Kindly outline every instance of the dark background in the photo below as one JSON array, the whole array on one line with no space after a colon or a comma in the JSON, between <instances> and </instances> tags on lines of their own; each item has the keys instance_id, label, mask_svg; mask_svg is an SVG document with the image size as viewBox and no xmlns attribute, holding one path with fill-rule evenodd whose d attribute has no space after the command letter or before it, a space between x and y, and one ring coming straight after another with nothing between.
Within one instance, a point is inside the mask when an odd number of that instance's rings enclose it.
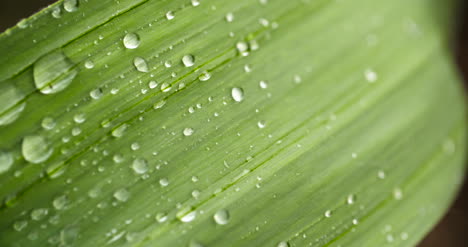
<instances>
[{"instance_id":1,"label":"dark background","mask_svg":"<svg viewBox=\"0 0 468 247\"><path fill-rule=\"evenodd\" d=\"M468 184L466 180L464 185L455 202L445 216L433 231L422 241L418 247L468 247ZM51 3L55 2L55 0L0 0L0 32L16 24L21 19L29 16ZM465 88L468 89L468 4L465 0L460 0L460 7L457 13L452 16L457 20L457 31L453 46L454 54L460 69L465 79Z\"/></svg>"}]
</instances>

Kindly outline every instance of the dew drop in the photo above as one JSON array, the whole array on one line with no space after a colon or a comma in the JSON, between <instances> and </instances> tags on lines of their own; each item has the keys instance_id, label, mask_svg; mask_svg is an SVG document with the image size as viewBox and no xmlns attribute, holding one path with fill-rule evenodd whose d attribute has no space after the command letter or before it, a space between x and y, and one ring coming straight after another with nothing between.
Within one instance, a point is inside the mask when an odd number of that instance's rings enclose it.
<instances>
[{"instance_id":1,"label":"dew drop","mask_svg":"<svg viewBox=\"0 0 468 247\"><path fill-rule=\"evenodd\" d=\"M241 55L243 56L247 56L248 54L248 45L247 43L243 41L240 41L236 43L236 48Z\"/></svg>"},{"instance_id":2,"label":"dew drop","mask_svg":"<svg viewBox=\"0 0 468 247\"><path fill-rule=\"evenodd\" d=\"M229 12L231 13L227 13L225 17L226 21L228 22L232 22L234 20L234 16L233 13Z\"/></svg>"},{"instance_id":3,"label":"dew drop","mask_svg":"<svg viewBox=\"0 0 468 247\"><path fill-rule=\"evenodd\" d=\"M366 79L369 83L373 83L377 81L378 77L377 73L371 69L367 69L364 71L364 75Z\"/></svg>"},{"instance_id":4,"label":"dew drop","mask_svg":"<svg viewBox=\"0 0 468 247\"><path fill-rule=\"evenodd\" d=\"M123 136L125 132L128 127L128 124L123 124L121 125L112 131L111 135L118 138Z\"/></svg>"},{"instance_id":5,"label":"dew drop","mask_svg":"<svg viewBox=\"0 0 468 247\"><path fill-rule=\"evenodd\" d=\"M68 12L73 12L78 10L78 5L79 7L78 0L64 0L63 5L64 9Z\"/></svg>"},{"instance_id":6,"label":"dew drop","mask_svg":"<svg viewBox=\"0 0 468 247\"><path fill-rule=\"evenodd\" d=\"M166 101L164 100L162 100L158 102L153 105L154 110L155 109L159 109L163 107L166 103Z\"/></svg>"},{"instance_id":7,"label":"dew drop","mask_svg":"<svg viewBox=\"0 0 468 247\"><path fill-rule=\"evenodd\" d=\"M90 93L91 98L97 100L101 98L103 94L103 92L101 88L97 88L97 89L92 90Z\"/></svg>"},{"instance_id":8,"label":"dew drop","mask_svg":"<svg viewBox=\"0 0 468 247\"><path fill-rule=\"evenodd\" d=\"M86 69L90 69L94 68L94 64L93 61L89 60L86 60L84 64L84 65Z\"/></svg>"},{"instance_id":9,"label":"dew drop","mask_svg":"<svg viewBox=\"0 0 468 247\"><path fill-rule=\"evenodd\" d=\"M168 11L166 14L166 18L167 20L171 20L174 19L175 16L173 12L172 11Z\"/></svg>"},{"instance_id":10,"label":"dew drop","mask_svg":"<svg viewBox=\"0 0 468 247\"><path fill-rule=\"evenodd\" d=\"M203 247L205 246L200 243L196 241L192 240L189 242L189 243L188 247Z\"/></svg>"},{"instance_id":11,"label":"dew drop","mask_svg":"<svg viewBox=\"0 0 468 247\"><path fill-rule=\"evenodd\" d=\"M78 72L75 65L63 52L59 51L55 51L46 55L42 57L34 64L33 73L34 80L36 88L43 94L53 94L61 91L68 87L69 85L76 76Z\"/></svg>"},{"instance_id":12,"label":"dew drop","mask_svg":"<svg viewBox=\"0 0 468 247\"><path fill-rule=\"evenodd\" d=\"M200 1L198 0L191 0L192 6L194 6L195 7L200 5Z\"/></svg>"},{"instance_id":13,"label":"dew drop","mask_svg":"<svg viewBox=\"0 0 468 247\"><path fill-rule=\"evenodd\" d=\"M0 151L0 174L5 172L9 170L13 163L13 157L11 153L10 152Z\"/></svg>"},{"instance_id":14,"label":"dew drop","mask_svg":"<svg viewBox=\"0 0 468 247\"><path fill-rule=\"evenodd\" d=\"M354 204L354 203L356 199L355 195L351 195L353 194L349 195L348 196L346 201L348 205Z\"/></svg>"},{"instance_id":15,"label":"dew drop","mask_svg":"<svg viewBox=\"0 0 468 247\"><path fill-rule=\"evenodd\" d=\"M353 219L352 222L353 225L358 225L359 221L357 219Z\"/></svg>"},{"instance_id":16,"label":"dew drop","mask_svg":"<svg viewBox=\"0 0 468 247\"><path fill-rule=\"evenodd\" d=\"M401 189L399 188L395 188L393 191L393 195L396 200L401 200L403 197L403 193Z\"/></svg>"},{"instance_id":17,"label":"dew drop","mask_svg":"<svg viewBox=\"0 0 468 247\"><path fill-rule=\"evenodd\" d=\"M182 59L182 61L185 67L190 67L194 65L195 61L195 57L193 55L187 54L189 55L184 55Z\"/></svg>"},{"instance_id":18,"label":"dew drop","mask_svg":"<svg viewBox=\"0 0 468 247\"><path fill-rule=\"evenodd\" d=\"M265 128L266 126L266 122L264 121L258 121L257 124L257 126L261 129Z\"/></svg>"},{"instance_id":19,"label":"dew drop","mask_svg":"<svg viewBox=\"0 0 468 247\"><path fill-rule=\"evenodd\" d=\"M331 210L328 210L324 213L325 217L329 218L333 215L332 214Z\"/></svg>"},{"instance_id":20,"label":"dew drop","mask_svg":"<svg viewBox=\"0 0 468 247\"><path fill-rule=\"evenodd\" d=\"M132 168L135 172L135 173L139 174L143 174L147 172L148 170L148 163L146 159L140 158L138 158L134 160L132 164Z\"/></svg>"},{"instance_id":21,"label":"dew drop","mask_svg":"<svg viewBox=\"0 0 468 247\"><path fill-rule=\"evenodd\" d=\"M125 48L130 49L137 49L140 44L140 39L138 35L134 33L129 33L125 35L123 39L123 43L125 47Z\"/></svg>"},{"instance_id":22,"label":"dew drop","mask_svg":"<svg viewBox=\"0 0 468 247\"><path fill-rule=\"evenodd\" d=\"M44 137L37 135L27 136L23 138L21 150L24 157L26 161L37 164L46 161L51 155L53 150L50 146L48 142Z\"/></svg>"},{"instance_id":23,"label":"dew drop","mask_svg":"<svg viewBox=\"0 0 468 247\"><path fill-rule=\"evenodd\" d=\"M17 221L13 223L13 226L14 230L19 231L21 231L27 227L28 223L26 220L19 220L21 221Z\"/></svg>"},{"instance_id":24,"label":"dew drop","mask_svg":"<svg viewBox=\"0 0 468 247\"><path fill-rule=\"evenodd\" d=\"M162 223L166 221L168 219L167 214L163 213L157 213L155 217L155 220L156 218L157 222Z\"/></svg>"},{"instance_id":25,"label":"dew drop","mask_svg":"<svg viewBox=\"0 0 468 247\"><path fill-rule=\"evenodd\" d=\"M13 85L2 82L0 85L0 126L9 124L15 121L19 117L21 113L24 109L27 103L22 102L24 95L17 90Z\"/></svg>"},{"instance_id":26,"label":"dew drop","mask_svg":"<svg viewBox=\"0 0 468 247\"><path fill-rule=\"evenodd\" d=\"M285 241L282 241L278 243L277 247L290 247L290 244L289 243Z\"/></svg>"},{"instance_id":27,"label":"dew drop","mask_svg":"<svg viewBox=\"0 0 468 247\"><path fill-rule=\"evenodd\" d=\"M38 208L40 209L36 209L32 210L30 215L32 220L38 221L41 220L46 217L48 213L48 209L44 208Z\"/></svg>"},{"instance_id":28,"label":"dew drop","mask_svg":"<svg viewBox=\"0 0 468 247\"><path fill-rule=\"evenodd\" d=\"M148 87L151 89L153 89L157 87L158 85L159 84L155 81L151 81L148 83Z\"/></svg>"},{"instance_id":29,"label":"dew drop","mask_svg":"<svg viewBox=\"0 0 468 247\"><path fill-rule=\"evenodd\" d=\"M114 192L113 197L119 201L124 202L125 202L129 199L130 195L130 193L127 189L123 188Z\"/></svg>"},{"instance_id":30,"label":"dew drop","mask_svg":"<svg viewBox=\"0 0 468 247\"><path fill-rule=\"evenodd\" d=\"M59 7L55 7L52 11L51 14L54 18L59 19L57 18L61 18L61 9Z\"/></svg>"},{"instance_id":31,"label":"dew drop","mask_svg":"<svg viewBox=\"0 0 468 247\"><path fill-rule=\"evenodd\" d=\"M241 102L244 98L244 93L243 89L239 88L235 87L237 88L232 88L231 93L232 98L237 102Z\"/></svg>"},{"instance_id":32,"label":"dew drop","mask_svg":"<svg viewBox=\"0 0 468 247\"><path fill-rule=\"evenodd\" d=\"M86 121L86 117L84 113L78 113L76 114L75 114L73 118L74 122L80 124L85 122Z\"/></svg>"},{"instance_id":33,"label":"dew drop","mask_svg":"<svg viewBox=\"0 0 468 247\"><path fill-rule=\"evenodd\" d=\"M230 215L228 211L225 209L220 209L215 213L213 217L215 221L218 225L224 225L228 224L230 219Z\"/></svg>"},{"instance_id":34,"label":"dew drop","mask_svg":"<svg viewBox=\"0 0 468 247\"><path fill-rule=\"evenodd\" d=\"M162 83L161 87L161 91L163 92L167 92L171 90L171 88L172 88L170 84L165 82L166 83Z\"/></svg>"},{"instance_id":35,"label":"dew drop","mask_svg":"<svg viewBox=\"0 0 468 247\"><path fill-rule=\"evenodd\" d=\"M298 84L302 82L302 79L300 75L294 75L293 78L294 83Z\"/></svg>"},{"instance_id":36,"label":"dew drop","mask_svg":"<svg viewBox=\"0 0 468 247\"><path fill-rule=\"evenodd\" d=\"M183 131L183 135L186 136L191 136L194 132L193 128L185 128Z\"/></svg>"},{"instance_id":37,"label":"dew drop","mask_svg":"<svg viewBox=\"0 0 468 247\"><path fill-rule=\"evenodd\" d=\"M210 79L211 78L211 74L209 72L205 71L201 73L198 78L200 81L206 81Z\"/></svg>"},{"instance_id":38,"label":"dew drop","mask_svg":"<svg viewBox=\"0 0 468 247\"><path fill-rule=\"evenodd\" d=\"M161 178L159 181L160 185L163 187L165 187L169 185L169 180L166 178Z\"/></svg>"},{"instance_id":39,"label":"dew drop","mask_svg":"<svg viewBox=\"0 0 468 247\"><path fill-rule=\"evenodd\" d=\"M63 196L56 197L53 201L52 203L55 209L58 210L64 210L68 203L68 197L65 195L61 195Z\"/></svg>"},{"instance_id":40,"label":"dew drop","mask_svg":"<svg viewBox=\"0 0 468 247\"><path fill-rule=\"evenodd\" d=\"M45 130L52 130L56 125L56 123L54 119L50 117L46 117L42 120L41 125Z\"/></svg>"},{"instance_id":41,"label":"dew drop","mask_svg":"<svg viewBox=\"0 0 468 247\"><path fill-rule=\"evenodd\" d=\"M147 63L145 59L141 57L135 57L133 61L133 63L136 69L141 72L149 72L149 69Z\"/></svg>"},{"instance_id":42,"label":"dew drop","mask_svg":"<svg viewBox=\"0 0 468 247\"><path fill-rule=\"evenodd\" d=\"M196 211L187 212L187 210L186 209L179 211L176 215L176 217L182 222L186 223L191 222L195 219L197 214Z\"/></svg>"},{"instance_id":43,"label":"dew drop","mask_svg":"<svg viewBox=\"0 0 468 247\"><path fill-rule=\"evenodd\" d=\"M386 175L384 171L383 170L379 170L377 173L377 177L380 179L385 179Z\"/></svg>"},{"instance_id":44,"label":"dew drop","mask_svg":"<svg viewBox=\"0 0 468 247\"><path fill-rule=\"evenodd\" d=\"M259 85L261 89L265 89L268 88L268 82L263 80L259 82Z\"/></svg>"}]
</instances>

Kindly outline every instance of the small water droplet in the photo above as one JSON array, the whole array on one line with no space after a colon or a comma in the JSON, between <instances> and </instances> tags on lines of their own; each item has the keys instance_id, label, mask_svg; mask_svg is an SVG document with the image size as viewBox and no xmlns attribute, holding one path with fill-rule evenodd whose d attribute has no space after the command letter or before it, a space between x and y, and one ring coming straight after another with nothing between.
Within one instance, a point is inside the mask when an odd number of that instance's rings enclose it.
<instances>
[{"instance_id":1,"label":"small water droplet","mask_svg":"<svg viewBox=\"0 0 468 247\"><path fill-rule=\"evenodd\" d=\"M196 190L193 190L191 194L193 198L198 199L198 198L200 195L200 191Z\"/></svg>"},{"instance_id":2,"label":"small water droplet","mask_svg":"<svg viewBox=\"0 0 468 247\"><path fill-rule=\"evenodd\" d=\"M24 109L27 103L21 101L23 100L24 96L18 89L11 84L4 81L0 85L0 126L5 125L12 123L19 117L21 113Z\"/></svg>"},{"instance_id":3,"label":"small water droplet","mask_svg":"<svg viewBox=\"0 0 468 247\"><path fill-rule=\"evenodd\" d=\"M232 98L237 102L241 102L244 98L244 92L242 88L239 88L235 87L237 88L232 88L231 93Z\"/></svg>"},{"instance_id":4,"label":"small water droplet","mask_svg":"<svg viewBox=\"0 0 468 247\"><path fill-rule=\"evenodd\" d=\"M130 49L134 49L138 48L141 42L139 36L135 33L129 33L125 35L123 39L123 43L125 47L125 48Z\"/></svg>"},{"instance_id":5,"label":"small water droplet","mask_svg":"<svg viewBox=\"0 0 468 247\"><path fill-rule=\"evenodd\" d=\"M37 135L27 136L23 138L22 145L22 154L26 161L37 164L46 161L51 155L53 150L50 146L48 142L44 137Z\"/></svg>"},{"instance_id":6,"label":"small water droplet","mask_svg":"<svg viewBox=\"0 0 468 247\"><path fill-rule=\"evenodd\" d=\"M166 178L161 178L159 181L160 185L163 187L165 187L169 185L169 180Z\"/></svg>"},{"instance_id":7,"label":"small water droplet","mask_svg":"<svg viewBox=\"0 0 468 247\"><path fill-rule=\"evenodd\" d=\"M211 78L211 74L209 72L205 71L201 73L198 78L199 78L200 81L206 81L210 79Z\"/></svg>"},{"instance_id":8,"label":"small water droplet","mask_svg":"<svg viewBox=\"0 0 468 247\"><path fill-rule=\"evenodd\" d=\"M9 170L13 163L13 157L11 153L10 152L0 151L0 174L5 172Z\"/></svg>"},{"instance_id":9,"label":"small water droplet","mask_svg":"<svg viewBox=\"0 0 468 247\"><path fill-rule=\"evenodd\" d=\"M124 202L125 202L129 199L130 195L130 193L127 189L123 188L114 192L113 197L119 201Z\"/></svg>"},{"instance_id":10,"label":"small water droplet","mask_svg":"<svg viewBox=\"0 0 468 247\"><path fill-rule=\"evenodd\" d=\"M153 105L154 110L155 109L159 109L163 107L166 103L166 101L164 100L162 100L158 102Z\"/></svg>"},{"instance_id":11,"label":"small water droplet","mask_svg":"<svg viewBox=\"0 0 468 247\"><path fill-rule=\"evenodd\" d=\"M227 22L232 22L234 20L234 16L233 13L230 12L226 14L225 18Z\"/></svg>"},{"instance_id":12,"label":"small water droplet","mask_svg":"<svg viewBox=\"0 0 468 247\"><path fill-rule=\"evenodd\" d=\"M290 247L290 244L286 241L282 241L278 243L277 247Z\"/></svg>"},{"instance_id":13,"label":"small water droplet","mask_svg":"<svg viewBox=\"0 0 468 247\"><path fill-rule=\"evenodd\" d=\"M78 10L78 6L79 6L78 0L64 0L63 5L64 9L68 12L73 12Z\"/></svg>"},{"instance_id":14,"label":"small water droplet","mask_svg":"<svg viewBox=\"0 0 468 247\"><path fill-rule=\"evenodd\" d=\"M195 57L193 55L187 54L189 55L184 55L182 59L182 61L185 67L190 67L194 65L195 61Z\"/></svg>"},{"instance_id":15,"label":"small water droplet","mask_svg":"<svg viewBox=\"0 0 468 247\"><path fill-rule=\"evenodd\" d=\"M148 163L146 159L140 158L138 158L134 160L132 164L132 168L135 172L135 173L139 174L143 174L147 172L148 170Z\"/></svg>"},{"instance_id":16,"label":"small water droplet","mask_svg":"<svg viewBox=\"0 0 468 247\"><path fill-rule=\"evenodd\" d=\"M225 209L220 209L215 213L213 217L215 221L218 225L224 225L228 224L230 219L230 215L228 211Z\"/></svg>"},{"instance_id":17,"label":"small water droplet","mask_svg":"<svg viewBox=\"0 0 468 247\"><path fill-rule=\"evenodd\" d=\"M141 57L135 57L133 61L133 63L136 69L141 72L149 72L149 68L145 59Z\"/></svg>"},{"instance_id":18,"label":"small water droplet","mask_svg":"<svg viewBox=\"0 0 468 247\"><path fill-rule=\"evenodd\" d=\"M183 135L186 136L191 136L194 132L195 131L191 128L185 128L183 131Z\"/></svg>"},{"instance_id":19,"label":"small water droplet","mask_svg":"<svg viewBox=\"0 0 468 247\"><path fill-rule=\"evenodd\" d=\"M358 219L353 219L352 222L353 225L358 225L359 222Z\"/></svg>"},{"instance_id":20,"label":"small water droplet","mask_svg":"<svg viewBox=\"0 0 468 247\"><path fill-rule=\"evenodd\" d=\"M294 75L293 78L294 83L298 84L302 82L302 79L300 75Z\"/></svg>"},{"instance_id":21,"label":"small water droplet","mask_svg":"<svg viewBox=\"0 0 468 247\"><path fill-rule=\"evenodd\" d=\"M157 87L158 85L159 84L155 81L151 81L148 83L148 87L151 89L153 89Z\"/></svg>"},{"instance_id":22,"label":"small water droplet","mask_svg":"<svg viewBox=\"0 0 468 247\"><path fill-rule=\"evenodd\" d=\"M373 83L377 81L378 77L377 73L371 69L367 69L364 71L364 75L366 79L369 83Z\"/></svg>"},{"instance_id":23,"label":"small water droplet","mask_svg":"<svg viewBox=\"0 0 468 247\"><path fill-rule=\"evenodd\" d=\"M331 210L328 210L324 213L325 217L329 218L333 215L332 214Z\"/></svg>"},{"instance_id":24,"label":"small water droplet","mask_svg":"<svg viewBox=\"0 0 468 247\"><path fill-rule=\"evenodd\" d=\"M377 173L377 177L380 179L385 179L386 175L384 171L383 170L379 170Z\"/></svg>"},{"instance_id":25,"label":"small water droplet","mask_svg":"<svg viewBox=\"0 0 468 247\"><path fill-rule=\"evenodd\" d=\"M155 218L159 223L163 223L164 222L168 219L167 214L163 213L157 213L155 217Z\"/></svg>"},{"instance_id":26,"label":"small water droplet","mask_svg":"<svg viewBox=\"0 0 468 247\"><path fill-rule=\"evenodd\" d=\"M81 134L82 130L80 128L76 127L74 128L73 128L71 132L72 136L77 136Z\"/></svg>"},{"instance_id":27,"label":"small water droplet","mask_svg":"<svg viewBox=\"0 0 468 247\"><path fill-rule=\"evenodd\" d=\"M264 121L258 121L257 124L257 126L261 129L265 128L266 126L266 122Z\"/></svg>"},{"instance_id":28,"label":"small water droplet","mask_svg":"<svg viewBox=\"0 0 468 247\"><path fill-rule=\"evenodd\" d=\"M21 231L27 227L28 223L28 221L24 220L19 220L21 221L17 221L13 223L13 226L14 230L19 231Z\"/></svg>"},{"instance_id":29,"label":"small water droplet","mask_svg":"<svg viewBox=\"0 0 468 247\"><path fill-rule=\"evenodd\" d=\"M57 18L55 19L61 18L61 11L60 7L56 7L52 10L51 15L55 18Z\"/></svg>"},{"instance_id":30,"label":"small water droplet","mask_svg":"<svg viewBox=\"0 0 468 247\"><path fill-rule=\"evenodd\" d=\"M68 197L65 195L61 195L63 196L56 197L53 201L53 205L56 210L64 210L68 203Z\"/></svg>"},{"instance_id":31,"label":"small water droplet","mask_svg":"<svg viewBox=\"0 0 468 247\"><path fill-rule=\"evenodd\" d=\"M101 191L98 187L95 187L88 191L88 196L91 198L96 198L100 195Z\"/></svg>"},{"instance_id":32,"label":"small water droplet","mask_svg":"<svg viewBox=\"0 0 468 247\"><path fill-rule=\"evenodd\" d=\"M192 239L189 243L188 247L205 247L205 246L198 242L193 240Z\"/></svg>"},{"instance_id":33,"label":"small water droplet","mask_svg":"<svg viewBox=\"0 0 468 247\"><path fill-rule=\"evenodd\" d=\"M86 60L84 64L84 65L86 69L90 69L94 68L94 64L93 61L89 60Z\"/></svg>"},{"instance_id":34,"label":"small water droplet","mask_svg":"<svg viewBox=\"0 0 468 247\"><path fill-rule=\"evenodd\" d=\"M200 5L200 1L198 0L191 0L192 6L196 6L195 7Z\"/></svg>"},{"instance_id":35,"label":"small water droplet","mask_svg":"<svg viewBox=\"0 0 468 247\"><path fill-rule=\"evenodd\" d=\"M268 88L268 82L263 80L259 82L259 85L261 89L265 89Z\"/></svg>"},{"instance_id":36,"label":"small water droplet","mask_svg":"<svg viewBox=\"0 0 468 247\"><path fill-rule=\"evenodd\" d=\"M56 123L54 119L50 117L46 117L42 120L41 125L45 130L52 130L56 125Z\"/></svg>"},{"instance_id":37,"label":"small water droplet","mask_svg":"<svg viewBox=\"0 0 468 247\"><path fill-rule=\"evenodd\" d=\"M140 149L140 144L136 142L132 143L130 147L131 147L131 150L135 151L139 149Z\"/></svg>"},{"instance_id":38,"label":"small water droplet","mask_svg":"<svg viewBox=\"0 0 468 247\"><path fill-rule=\"evenodd\" d=\"M187 212L187 209L184 209L180 211L176 214L176 217L182 222L187 223L193 221L196 217L197 214L196 211Z\"/></svg>"},{"instance_id":39,"label":"small water droplet","mask_svg":"<svg viewBox=\"0 0 468 247\"><path fill-rule=\"evenodd\" d=\"M166 14L166 18L167 20L171 20L174 19L175 16L173 12L172 11L168 11Z\"/></svg>"},{"instance_id":40,"label":"small water droplet","mask_svg":"<svg viewBox=\"0 0 468 247\"><path fill-rule=\"evenodd\" d=\"M61 91L68 87L68 86L76 76L79 73L75 65L63 52L59 51L55 51L46 55L42 57L34 64L33 73L34 80L36 88L43 94L53 94Z\"/></svg>"},{"instance_id":41,"label":"small water droplet","mask_svg":"<svg viewBox=\"0 0 468 247\"><path fill-rule=\"evenodd\" d=\"M90 93L91 98L97 100L101 98L103 94L103 92L101 88L97 88L97 89L92 90Z\"/></svg>"},{"instance_id":42,"label":"small water droplet","mask_svg":"<svg viewBox=\"0 0 468 247\"><path fill-rule=\"evenodd\" d=\"M78 113L76 114L75 114L73 118L74 122L80 124L85 122L86 120L86 115L83 113Z\"/></svg>"},{"instance_id":43,"label":"small water droplet","mask_svg":"<svg viewBox=\"0 0 468 247\"><path fill-rule=\"evenodd\" d=\"M46 217L48 213L48 209L46 208L38 208L40 209L36 209L32 210L30 215L32 220L38 221L41 220Z\"/></svg>"},{"instance_id":44,"label":"small water droplet","mask_svg":"<svg viewBox=\"0 0 468 247\"><path fill-rule=\"evenodd\" d=\"M236 48L241 55L243 56L247 56L249 54L248 51L248 45L247 43L243 41L240 41L236 43Z\"/></svg>"},{"instance_id":45,"label":"small water droplet","mask_svg":"<svg viewBox=\"0 0 468 247\"><path fill-rule=\"evenodd\" d=\"M348 196L346 201L348 205L354 204L356 198L355 195L351 194L349 195Z\"/></svg>"},{"instance_id":46,"label":"small water droplet","mask_svg":"<svg viewBox=\"0 0 468 247\"><path fill-rule=\"evenodd\" d=\"M113 136L118 138L123 136L127 128L128 128L128 124L123 124L121 125L112 131L112 136Z\"/></svg>"},{"instance_id":47,"label":"small water droplet","mask_svg":"<svg viewBox=\"0 0 468 247\"><path fill-rule=\"evenodd\" d=\"M161 91L163 92L167 92L171 90L171 88L172 88L170 84L165 82L166 83L162 83L161 87Z\"/></svg>"},{"instance_id":48,"label":"small water droplet","mask_svg":"<svg viewBox=\"0 0 468 247\"><path fill-rule=\"evenodd\" d=\"M403 193L401 189L399 188L395 188L393 191L393 195L396 200L401 200L403 197Z\"/></svg>"}]
</instances>

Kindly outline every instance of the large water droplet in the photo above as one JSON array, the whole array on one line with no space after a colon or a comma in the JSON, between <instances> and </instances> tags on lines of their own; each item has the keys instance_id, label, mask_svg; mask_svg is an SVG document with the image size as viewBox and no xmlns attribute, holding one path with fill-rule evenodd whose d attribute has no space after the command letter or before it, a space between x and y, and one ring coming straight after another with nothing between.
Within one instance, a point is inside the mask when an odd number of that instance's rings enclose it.
<instances>
[{"instance_id":1,"label":"large water droplet","mask_svg":"<svg viewBox=\"0 0 468 247\"><path fill-rule=\"evenodd\" d=\"M77 10L79 5L78 2L78 0L64 0L63 5L64 9L68 12L73 12Z\"/></svg>"},{"instance_id":2,"label":"large water droplet","mask_svg":"<svg viewBox=\"0 0 468 247\"><path fill-rule=\"evenodd\" d=\"M193 221L196 217L197 213L196 211L192 211L188 212L188 209L184 209L180 211L176 214L176 217L182 222L187 223Z\"/></svg>"},{"instance_id":3,"label":"large water droplet","mask_svg":"<svg viewBox=\"0 0 468 247\"><path fill-rule=\"evenodd\" d=\"M135 57L133 61L133 63L136 69L141 72L149 72L149 68L145 59L141 57Z\"/></svg>"},{"instance_id":4,"label":"large water droplet","mask_svg":"<svg viewBox=\"0 0 468 247\"><path fill-rule=\"evenodd\" d=\"M239 88L235 87L237 88L232 88L231 93L232 98L237 102L241 102L243 100L244 96L244 92L242 88Z\"/></svg>"},{"instance_id":5,"label":"large water droplet","mask_svg":"<svg viewBox=\"0 0 468 247\"><path fill-rule=\"evenodd\" d=\"M233 13L230 12L226 14L225 18L227 22L232 22L234 20L234 16Z\"/></svg>"},{"instance_id":6,"label":"large water droplet","mask_svg":"<svg viewBox=\"0 0 468 247\"><path fill-rule=\"evenodd\" d=\"M213 217L216 223L220 225L225 225L229 223L230 217L229 212L225 209L220 209L215 213Z\"/></svg>"},{"instance_id":7,"label":"large water droplet","mask_svg":"<svg viewBox=\"0 0 468 247\"><path fill-rule=\"evenodd\" d=\"M65 89L72 81L78 73L78 71L75 65L63 52L59 51L55 51L44 56L39 59L34 65L33 73L35 85L37 89L39 89L41 93L46 94L51 94L59 92Z\"/></svg>"},{"instance_id":8,"label":"large water droplet","mask_svg":"<svg viewBox=\"0 0 468 247\"><path fill-rule=\"evenodd\" d=\"M10 152L0 151L0 174L5 172L9 170L13 163L13 157L11 153Z\"/></svg>"},{"instance_id":9,"label":"large water droplet","mask_svg":"<svg viewBox=\"0 0 468 247\"><path fill-rule=\"evenodd\" d=\"M136 49L140 44L140 39L138 35L134 33L129 33L124 36L123 41L124 46L128 49Z\"/></svg>"},{"instance_id":10,"label":"large water droplet","mask_svg":"<svg viewBox=\"0 0 468 247\"><path fill-rule=\"evenodd\" d=\"M147 160L140 158L138 158L134 160L132 164L132 169L138 174L143 174L147 172L148 170L148 164Z\"/></svg>"},{"instance_id":11,"label":"large water droplet","mask_svg":"<svg viewBox=\"0 0 468 247\"><path fill-rule=\"evenodd\" d=\"M0 126L9 124L15 121L19 116L24 109L26 104L25 102L21 102L23 99L24 95L19 91L12 85L5 82L1 82L0 85Z\"/></svg>"},{"instance_id":12,"label":"large water droplet","mask_svg":"<svg viewBox=\"0 0 468 247\"><path fill-rule=\"evenodd\" d=\"M48 142L44 137L38 135L35 135L31 136L25 136L22 142L22 153L25 159L29 162L37 164L46 161L50 156L52 154L53 148L51 148Z\"/></svg>"},{"instance_id":13,"label":"large water droplet","mask_svg":"<svg viewBox=\"0 0 468 247\"><path fill-rule=\"evenodd\" d=\"M46 217L48 213L48 209L46 208L40 208L32 211L30 217L31 215L31 219L37 221L41 220Z\"/></svg>"},{"instance_id":14,"label":"large water droplet","mask_svg":"<svg viewBox=\"0 0 468 247\"><path fill-rule=\"evenodd\" d=\"M124 202L128 200L130 196L130 192L127 189L123 188L121 189L120 189L114 192L113 196L119 201Z\"/></svg>"},{"instance_id":15,"label":"large water droplet","mask_svg":"<svg viewBox=\"0 0 468 247\"><path fill-rule=\"evenodd\" d=\"M65 195L61 195L63 196L59 196L54 199L52 204L56 210L64 210L68 203L68 197Z\"/></svg>"},{"instance_id":16,"label":"large water droplet","mask_svg":"<svg viewBox=\"0 0 468 247\"><path fill-rule=\"evenodd\" d=\"M195 58L194 56L189 54L190 55L187 55L183 56L182 61L185 67L189 67L193 66L195 62Z\"/></svg>"},{"instance_id":17,"label":"large water droplet","mask_svg":"<svg viewBox=\"0 0 468 247\"><path fill-rule=\"evenodd\" d=\"M175 16L173 12L172 11L168 11L166 14L166 18L167 20L171 20L174 19Z\"/></svg>"}]
</instances>

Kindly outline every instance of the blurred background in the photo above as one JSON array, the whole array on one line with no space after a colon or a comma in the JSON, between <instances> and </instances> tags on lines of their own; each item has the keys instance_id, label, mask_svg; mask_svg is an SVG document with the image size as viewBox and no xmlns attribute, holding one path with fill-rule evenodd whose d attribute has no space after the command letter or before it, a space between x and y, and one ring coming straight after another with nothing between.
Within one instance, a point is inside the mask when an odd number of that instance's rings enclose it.
<instances>
[{"instance_id":1,"label":"blurred background","mask_svg":"<svg viewBox=\"0 0 468 247\"><path fill-rule=\"evenodd\" d=\"M468 247L468 184L466 180L464 185L451 208L435 228L417 247ZM18 21L33 14L42 8L56 1L54 0L0 0L0 33L8 28L15 25ZM464 0L459 0L460 6L458 13L454 13L453 18L457 20L457 31L453 46L454 56L459 66L461 72L465 79L465 88L468 90L468 3Z\"/></svg>"}]
</instances>

